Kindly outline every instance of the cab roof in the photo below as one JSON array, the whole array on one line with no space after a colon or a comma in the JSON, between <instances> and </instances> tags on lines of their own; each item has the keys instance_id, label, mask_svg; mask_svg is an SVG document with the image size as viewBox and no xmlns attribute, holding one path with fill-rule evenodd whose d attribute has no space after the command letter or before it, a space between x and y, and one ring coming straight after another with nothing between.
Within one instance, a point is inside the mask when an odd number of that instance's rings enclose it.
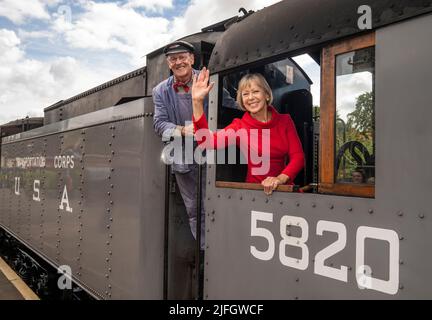
<instances>
[{"instance_id":1,"label":"cab roof","mask_svg":"<svg viewBox=\"0 0 432 320\"><path fill-rule=\"evenodd\" d=\"M358 28L358 21L363 14L358 12L360 6L367 5L372 9L372 30L423 14L432 12L432 0L295 0L286 0L263 9L253 14L249 14L226 30L218 40L214 49L209 66L212 73L220 72L277 55L287 53L359 33L366 32Z\"/></svg>"}]
</instances>

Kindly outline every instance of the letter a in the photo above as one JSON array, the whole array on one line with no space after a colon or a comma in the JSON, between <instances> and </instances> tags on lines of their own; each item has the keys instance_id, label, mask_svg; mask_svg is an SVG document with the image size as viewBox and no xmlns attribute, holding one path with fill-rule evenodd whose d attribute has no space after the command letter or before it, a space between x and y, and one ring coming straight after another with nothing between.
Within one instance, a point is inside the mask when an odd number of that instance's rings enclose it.
<instances>
[{"instance_id":1,"label":"letter a","mask_svg":"<svg viewBox=\"0 0 432 320\"><path fill-rule=\"evenodd\" d=\"M65 203L66 205L66 211L69 212L73 212L73 211L69 204L67 189L66 185L65 185L61 202L59 207L61 210L65 210L64 207Z\"/></svg>"},{"instance_id":2,"label":"letter a","mask_svg":"<svg viewBox=\"0 0 432 320\"><path fill-rule=\"evenodd\" d=\"M358 14L362 14L358 20L358 28L361 30L368 30L372 29L372 10L370 6L366 5L363 5L358 8Z\"/></svg>"}]
</instances>

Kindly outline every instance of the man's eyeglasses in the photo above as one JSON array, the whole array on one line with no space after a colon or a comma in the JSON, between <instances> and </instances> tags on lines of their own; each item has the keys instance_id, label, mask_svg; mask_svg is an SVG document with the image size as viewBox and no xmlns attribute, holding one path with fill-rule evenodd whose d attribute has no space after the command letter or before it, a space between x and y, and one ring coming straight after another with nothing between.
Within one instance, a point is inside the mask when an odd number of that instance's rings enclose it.
<instances>
[{"instance_id":1,"label":"man's eyeglasses","mask_svg":"<svg viewBox=\"0 0 432 320\"><path fill-rule=\"evenodd\" d=\"M185 54L183 55L173 56L171 55L167 57L168 62L171 63L175 63L178 59L180 63L185 62L188 58L189 56Z\"/></svg>"}]
</instances>

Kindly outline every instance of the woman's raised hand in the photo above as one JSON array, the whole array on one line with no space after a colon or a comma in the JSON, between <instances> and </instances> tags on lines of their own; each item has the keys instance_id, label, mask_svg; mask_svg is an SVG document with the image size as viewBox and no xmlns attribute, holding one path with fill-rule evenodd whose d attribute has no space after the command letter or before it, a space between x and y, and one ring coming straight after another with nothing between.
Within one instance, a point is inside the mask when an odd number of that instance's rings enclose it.
<instances>
[{"instance_id":1,"label":"woman's raised hand","mask_svg":"<svg viewBox=\"0 0 432 320\"><path fill-rule=\"evenodd\" d=\"M196 101L204 101L204 100L214 85L214 83L209 83L209 70L207 70L205 66L200 72L199 75L194 75L193 77L192 92L192 99Z\"/></svg>"}]
</instances>

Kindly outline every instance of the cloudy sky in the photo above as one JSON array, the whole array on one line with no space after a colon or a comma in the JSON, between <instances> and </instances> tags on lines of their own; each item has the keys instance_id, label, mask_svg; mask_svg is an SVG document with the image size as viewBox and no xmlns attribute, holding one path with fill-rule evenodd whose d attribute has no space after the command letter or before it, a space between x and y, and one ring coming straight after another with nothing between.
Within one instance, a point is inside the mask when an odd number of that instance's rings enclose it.
<instances>
[{"instance_id":1,"label":"cloudy sky","mask_svg":"<svg viewBox=\"0 0 432 320\"><path fill-rule=\"evenodd\" d=\"M198 32L202 28L224 19L237 15L240 7L250 10L257 10L277 2L278 0L122 0L115 1L99 0L0 0L0 124L27 116L42 116L44 108L62 99L67 98L143 66L145 60L143 56L171 41L191 33Z\"/></svg>"}]
</instances>

